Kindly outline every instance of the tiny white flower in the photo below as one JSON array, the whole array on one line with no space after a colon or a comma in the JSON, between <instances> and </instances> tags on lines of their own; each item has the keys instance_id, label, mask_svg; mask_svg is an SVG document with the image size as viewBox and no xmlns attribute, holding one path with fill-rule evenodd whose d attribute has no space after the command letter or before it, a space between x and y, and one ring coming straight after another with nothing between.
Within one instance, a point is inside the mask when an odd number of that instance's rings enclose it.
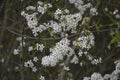
<instances>
[{"instance_id":1,"label":"tiny white flower","mask_svg":"<svg viewBox=\"0 0 120 80\"><path fill-rule=\"evenodd\" d=\"M118 12L120 11L116 9L113 13L114 15Z\"/></svg>"},{"instance_id":2,"label":"tiny white flower","mask_svg":"<svg viewBox=\"0 0 120 80\"><path fill-rule=\"evenodd\" d=\"M77 64L79 62L79 58L78 60L77 56L74 56L72 60L71 59L71 63Z\"/></svg>"},{"instance_id":3,"label":"tiny white flower","mask_svg":"<svg viewBox=\"0 0 120 80\"><path fill-rule=\"evenodd\" d=\"M39 51L40 50L42 52L44 48L44 46L45 45L41 44L36 43L36 50Z\"/></svg>"},{"instance_id":4,"label":"tiny white flower","mask_svg":"<svg viewBox=\"0 0 120 80\"><path fill-rule=\"evenodd\" d=\"M100 73L98 73L94 72L91 76L91 80L104 80Z\"/></svg>"},{"instance_id":5,"label":"tiny white flower","mask_svg":"<svg viewBox=\"0 0 120 80\"><path fill-rule=\"evenodd\" d=\"M34 65L33 62L30 60L28 60L27 63L31 69Z\"/></svg>"},{"instance_id":6,"label":"tiny white flower","mask_svg":"<svg viewBox=\"0 0 120 80\"><path fill-rule=\"evenodd\" d=\"M25 44L25 41L22 42L21 40L20 45L21 47L25 46L26 42Z\"/></svg>"},{"instance_id":7,"label":"tiny white flower","mask_svg":"<svg viewBox=\"0 0 120 80\"><path fill-rule=\"evenodd\" d=\"M51 7L53 6L49 3L47 4L50 9Z\"/></svg>"},{"instance_id":8,"label":"tiny white flower","mask_svg":"<svg viewBox=\"0 0 120 80\"><path fill-rule=\"evenodd\" d=\"M45 78L46 77L42 76L41 75L40 80L45 80Z\"/></svg>"},{"instance_id":9,"label":"tiny white flower","mask_svg":"<svg viewBox=\"0 0 120 80\"><path fill-rule=\"evenodd\" d=\"M26 67L28 67L29 66L27 62L25 62L24 65Z\"/></svg>"},{"instance_id":10,"label":"tiny white flower","mask_svg":"<svg viewBox=\"0 0 120 80\"><path fill-rule=\"evenodd\" d=\"M84 63L80 62L80 66L83 66L83 64Z\"/></svg>"},{"instance_id":11,"label":"tiny white flower","mask_svg":"<svg viewBox=\"0 0 120 80\"><path fill-rule=\"evenodd\" d=\"M65 11L65 13L69 14L69 10L67 9L63 10Z\"/></svg>"},{"instance_id":12,"label":"tiny white flower","mask_svg":"<svg viewBox=\"0 0 120 80\"><path fill-rule=\"evenodd\" d=\"M14 54L15 55L19 54L20 50L18 49L14 49L13 55Z\"/></svg>"},{"instance_id":13,"label":"tiny white flower","mask_svg":"<svg viewBox=\"0 0 120 80\"><path fill-rule=\"evenodd\" d=\"M35 56L33 59L34 62L37 62L38 60L37 56L36 58Z\"/></svg>"},{"instance_id":14,"label":"tiny white flower","mask_svg":"<svg viewBox=\"0 0 120 80\"><path fill-rule=\"evenodd\" d=\"M55 15L62 14L62 10L58 9L57 9L55 13L54 12Z\"/></svg>"},{"instance_id":15,"label":"tiny white flower","mask_svg":"<svg viewBox=\"0 0 120 80\"><path fill-rule=\"evenodd\" d=\"M91 15L93 15L93 16L98 14L97 9L95 8L91 8L90 11Z\"/></svg>"},{"instance_id":16,"label":"tiny white flower","mask_svg":"<svg viewBox=\"0 0 120 80\"><path fill-rule=\"evenodd\" d=\"M70 69L68 66L67 68L64 64L63 68L65 71L69 71Z\"/></svg>"},{"instance_id":17,"label":"tiny white flower","mask_svg":"<svg viewBox=\"0 0 120 80\"><path fill-rule=\"evenodd\" d=\"M28 50L29 52L33 50L33 46L29 46Z\"/></svg>"},{"instance_id":18,"label":"tiny white flower","mask_svg":"<svg viewBox=\"0 0 120 80\"><path fill-rule=\"evenodd\" d=\"M34 66L32 69L33 72L36 72L37 70L36 66L35 68Z\"/></svg>"}]
</instances>

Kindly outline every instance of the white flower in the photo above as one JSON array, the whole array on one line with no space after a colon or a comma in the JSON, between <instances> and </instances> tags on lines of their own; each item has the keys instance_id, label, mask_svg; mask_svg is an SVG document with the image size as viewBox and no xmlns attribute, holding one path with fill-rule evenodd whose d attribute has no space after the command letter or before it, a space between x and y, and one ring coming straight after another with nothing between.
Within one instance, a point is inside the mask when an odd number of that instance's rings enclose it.
<instances>
[{"instance_id":1,"label":"white flower","mask_svg":"<svg viewBox=\"0 0 120 80\"><path fill-rule=\"evenodd\" d=\"M104 10L107 12L108 10L107 6Z\"/></svg>"},{"instance_id":2,"label":"white flower","mask_svg":"<svg viewBox=\"0 0 120 80\"><path fill-rule=\"evenodd\" d=\"M84 63L80 62L80 66L83 66L83 64Z\"/></svg>"},{"instance_id":3,"label":"white flower","mask_svg":"<svg viewBox=\"0 0 120 80\"><path fill-rule=\"evenodd\" d=\"M55 19L59 19L62 14L63 14L62 10L58 9L57 9L54 14L55 18Z\"/></svg>"},{"instance_id":4,"label":"white flower","mask_svg":"<svg viewBox=\"0 0 120 80\"><path fill-rule=\"evenodd\" d=\"M25 41L22 42L21 40L20 45L21 47L25 46L26 42L25 44Z\"/></svg>"},{"instance_id":5,"label":"white flower","mask_svg":"<svg viewBox=\"0 0 120 80\"><path fill-rule=\"evenodd\" d=\"M69 14L69 10L67 9L63 10L65 11L65 13Z\"/></svg>"},{"instance_id":6,"label":"white flower","mask_svg":"<svg viewBox=\"0 0 120 80\"><path fill-rule=\"evenodd\" d=\"M14 49L13 54L15 55L19 54L20 50L18 49Z\"/></svg>"},{"instance_id":7,"label":"white flower","mask_svg":"<svg viewBox=\"0 0 120 80\"><path fill-rule=\"evenodd\" d=\"M40 80L45 80L45 78L46 77L42 76L41 75Z\"/></svg>"},{"instance_id":8,"label":"white flower","mask_svg":"<svg viewBox=\"0 0 120 80\"><path fill-rule=\"evenodd\" d=\"M25 62L24 65L25 67L29 67L28 62Z\"/></svg>"},{"instance_id":9,"label":"white flower","mask_svg":"<svg viewBox=\"0 0 120 80\"><path fill-rule=\"evenodd\" d=\"M120 62L119 60L116 64L116 69L119 73L120 71Z\"/></svg>"},{"instance_id":10,"label":"white flower","mask_svg":"<svg viewBox=\"0 0 120 80\"><path fill-rule=\"evenodd\" d=\"M47 4L43 4L43 2L39 1L38 0L38 4L39 6L37 8L38 12L42 14L44 14L47 10L47 9L52 7L53 6L49 3Z\"/></svg>"},{"instance_id":11,"label":"white flower","mask_svg":"<svg viewBox=\"0 0 120 80\"><path fill-rule=\"evenodd\" d=\"M99 63L103 62L102 61L101 57L97 59L93 59L91 62L94 66L94 64L97 65Z\"/></svg>"},{"instance_id":12,"label":"white flower","mask_svg":"<svg viewBox=\"0 0 120 80\"><path fill-rule=\"evenodd\" d=\"M32 69L33 72L36 72L37 70L36 66L35 68L34 66Z\"/></svg>"},{"instance_id":13,"label":"white flower","mask_svg":"<svg viewBox=\"0 0 120 80\"><path fill-rule=\"evenodd\" d=\"M98 73L94 72L91 76L91 80L103 80L103 78L100 73Z\"/></svg>"},{"instance_id":14,"label":"white flower","mask_svg":"<svg viewBox=\"0 0 120 80\"><path fill-rule=\"evenodd\" d=\"M42 63L40 63L44 66L49 66L50 65L49 56L46 56L42 58Z\"/></svg>"},{"instance_id":15,"label":"white flower","mask_svg":"<svg viewBox=\"0 0 120 80\"><path fill-rule=\"evenodd\" d=\"M75 46L79 46L81 50L79 51L81 52L79 53L83 53L81 51L82 50L85 49L89 50L93 45L94 47L94 38L93 34L89 31L83 31L80 33L83 35L79 37L77 41L73 41L73 45ZM85 33L89 33L89 35L87 34ZM85 53L86 53L86 52L85 51Z\"/></svg>"},{"instance_id":16,"label":"white flower","mask_svg":"<svg viewBox=\"0 0 120 80\"><path fill-rule=\"evenodd\" d=\"M68 66L67 68L64 64L63 68L65 71L69 71L70 69Z\"/></svg>"},{"instance_id":17,"label":"white flower","mask_svg":"<svg viewBox=\"0 0 120 80\"><path fill-rule=\"evenodd\" d=\"M28 50L29 52L33 50L33 46L29 46Z\"/></svg>"},{"instance_id":18,"label":"white flower","mask_svg":"<svg viewBox=\"0 0 120 80\"><path fill-rule=\"evenodd\" d=\"M95 16L95 15L99 14L98 13L96 8L91 8L90 11L91 15Z\"/></svg>"},{"instance_id":19,"label":"white flower","mask_svg":"<svg viewBox=\"0 0 120 80\"><path fill-rule=\"evenodd\" d=\"M119 74L120 72L118 70L114 70L111 75L110 78L110 80L119 80L118 77L119 79Z\"/></svg>"},{"instance_id":20,"label":"white flower","mask_svg":"<svg viewBox=\"0 0 120 80\"><path fill-rule=\"evenodd\" d=\"M79 60L75 54L73 58L71 61L71 63L77 64L79 61Z\"/></svg>"},{"instance_id":21,"label":"white flower","mask_svg":"<svg viewBox=\"0 0 120 80\"><path fill-rule=\"evenodd\" d=\"M23 66L33 68L34 65L32 61L30 60L29 60L23 64L25 65Z\"/></svg>"},{"instance_id":22,"label":"white flower","mask_svg":"<svg viewBox=\"0 0 120 80\"><path fill-rule=\"evenodd\" d=\"M35 56L33 59L34 62L37 62L38 60L37 56L36 58Z\"/></svg>"},{"instance_id":23,"label":"white flower","mask_svg":"<svg viewBox=\"0 0 120 80\"><path fill-rule=\"evenodd\" d=\"M79 54L78 52L79 57L82 57L83 53L83 51L79 50Z\"/></svg>"},{"instance_id":24,"label":"white flower","mask_svg":"<svg viewBox=\"0 0 120 80\"><path fill-rule=\"evenodd\" d=\"M116 9L113 13L114 15L118 12L120 11Z\"/></svg>"},{"instance_id":25,"label":"white flower","mask_svg":"<svg viewBox=\"0 0 120 80\"><path fill-rule=\"evenodd\" d=\"M54 14L56 15L64 13L61 11L63 10L57 9Z\"/></svg>"},{"instance_id":26,"label":"white flower","mask_svg":"<svg viewBox=\"0 0 120 80\"><path fill-rule=\"evenodd\" d=\"M45 8L41 7L43 6L38 6L37 10L38 8L38 12L40 12L42 14L46 13L45 12Z\"/></svg>"},{"instance_id":27,"label":"white flower","mask_svg":"<svg viewBox=\"0 0 120 80\"><path fill-rule=\"evenodd\" d=\"M60 60L63 60L63 57L66 56L72 56L71 53L71 48L67 46L71 43L70 42L67 38L63 38L60 42L56 43L56 46L55 47L50 49L50 53L51 51L50 55L46 56L42 58L42 63L40 63L44 66L52 66L52 67L56 65ZM70 54L69 55L69 53L70 53Z\"/></svg>"},{"instance_id":28,"label":"white flower","mask_svg":"<svg viewBox=\"0 0 120 80\"><path fill-rule=\"evenodd\" d=\"M40 50L42 52L44 48L44 45L42 44L36 43L36 48L35 48L38 52Z\"/></svg>"},{"instance_id":29,"label":"white flower","mask_svg":"<svg viewBox=\"0 0 120 80\"><path fill-rule=\"evenodd\" d=\"M49 3L47 4L50 9L51 7L53 6Z\"/></svg>"}]
</instances>

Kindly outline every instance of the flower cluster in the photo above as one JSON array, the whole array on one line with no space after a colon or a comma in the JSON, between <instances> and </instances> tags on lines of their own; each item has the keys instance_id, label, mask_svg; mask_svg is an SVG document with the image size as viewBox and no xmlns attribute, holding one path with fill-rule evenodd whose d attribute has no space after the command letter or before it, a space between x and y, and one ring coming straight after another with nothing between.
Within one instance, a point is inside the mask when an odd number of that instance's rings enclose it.
<instances>
[{"instance_id":1,"label":"flower cluster","mask_svg":"<svg viewBox=\"0 0 120 80\"><path fill-rule=\"evenodd\" d=\"M47 10L47 9L52 7L53 6L49 3L47 4L43 4L43 2L39 1L38 0L38 4L39 6L37 8L38 12L42 14L44 14Z\"/></svg>"},{"instance_id":2,"label":"flower cluster","mask_svg":"<svg viewBox=\"0 0 120 80\"><path fill-rule=\"evenodd\" d=\"M35 48L33 46L29 46L28 49L29 52L33 50L39 51L43 52L44 46L43 44L36 43Z\"/></svg>"},{"instance_id":3,"label":"flower cluster","mask_svg":"<svg viewBox=\"0 0 120 80\"><path fill-rule=\"evenodd\" d=\"M82 80L119 80L120 68L120 61L116 61L115 64L116 62L116 67L114 71L110 74L106 74L103 76L99 73L95 72L90 76L92 77L84 77L84 79Z\"/></svg>"},{"instance_id":4,"label":"flower cluster","mask_svg":"<svg viewBox=\"0 0 120 80\"><path fill-rule=\"evenodd\" d=\"M40 80L45 80L45 77L44 76L40 76Z\"/></svg>"},{"instance_id":5,"label":"flower cluster","mask_svg":"<svg viewBox=\"0 0 120 80\"><path fill-rule=\"evenodd\" d=\"M34 64L33 62L37 62L38 60L38 58L36 57L34 57L33 60L29 60L26 62L24 62L24 66L27 67L31 68L34 73L35 71L36 73L37 69Z\"/></svg>"},{"instance_id":6,"label":"flower cluster","mask_svg":"<svg viewBox=\"0 0 120 80\"><path fill-rule=\"evenodd\" d=\"M85 30L87 31L83 31L82 30L81 35L76 41L73 41L73 44L75 48L76 46L79 50L79 52L77 53L79 57L82 57L84 55L89 58L87 59L91 61L91 64L95 65L93 64L97 65L99 62L100 64L102 59L101 58L97 59L93 58L92 55L88 54L88 51L93 47L95 43L94 42L94 38L93 34L89 31ZM79 60L77 56L75 54L73 58L71 61L71 63L77 64L78 62L79 64ZM82 65L82 62L80 62L80 65Z\"/></svg>"},{"instance_id":7,"label":"flower cluster","mask_svg":"<svg viewBox=\"0 0 120 80\"><path fill-rule=\"evenodd\" d=\"M51 8L53 6L49 3L47 4L43 4L43 2L39 1L38 0L38 5L40 6L37 7L37 11L33 13L29 14L27 12L23 11L21 13L22 16L25 17L26 21L27 19L27 24L28 26L31 30L34 36L35 36L39 35L37 34L40 33L45 30L46 30L46 26L45 28L46 24L41 25L41 23L38 27L38 22L37 15L41 13L42 15L49 9L47 8ZM28 6L26 9L27 11L30 10L36 10L36 7L32 6Z\"/></svg>"},{"instance_id":8,"label":"flower cluster","mask_svg":"<svg viewBox=\"0 0 120 80\"><path fill-rule=\"evenodd\" d=\"M28 11L24 11L20 14L26 19L28 27L32 32L35 37L42 33L43 31L47 31L48 30L48 34L50 34L49 36L53 38L54 39L55 37L59 37L59 42L55 41L56 43L54 47L50 48L49 49L49 54L48 51L44 51L44 55L41 59L41 65L46 67L51 66L49 67L53 67L62 62L64 63L64 62L68 60L68 64L72 63L76 64L80 64L81 67L83 64L83 63L79 58L86 56L91 63L91 64L96 65L102 62L102 58L94 58L89 52L90 50L94 45L95 44L94 39L95 39L93 34L91 31L82 29L81 33L79 29L78 31L77 29L82 26L83 28L85 23L86 25L86 20L89 20L89 18L84 17L84 15L85 11L89 11L89 14L87 15L91 15L94 16L98 14L97 10L90 2L84 2L86 3L85 5L83 0L69 0L70 4L74 4L75 6L78 10L78 12L74 13L71 14L69 10L65 8L65 9L56 8L54 12L54 9L53 12L50 12L49 16L52 16L51 17L50 21L49 18L46 22L42 23L38 23L40 19L39 15L42 16L46 13L49 8L52 8L52 5L49 3L44 3L38 0L37 7L31 6L26 7L26 10ZM37 67L33 64L35 63L39 60L37 59L39 58L35 57L31 60L29 60L24 63L24 66L27 67L31 68L33 72L35 72L37 71ZM31 52L34 50L37 51L43 52L43 49L46 48L43 44L40 44L35 42L35 46L28 46L28 51ZM103 80L103 78L100 73L95 73L90 77L85 77L84 80ZM63 70L68 71L70 70L69 65L64 65L66 64L62 65L63 69ZM71 39L72 37L71 36L69 40L69 36L76 34L78 33L78 36L74 37L73 38L75 39ZM41 80L45 80L45 79L42 75L40 78ZM31 9L33 12L32 14L28 13ZM20 51L15 50L16 54ZM45 55L46 53L46 52L50 55ZM78 25L82 24L81 25L81 26Z\"/></svg>"},{"instance_id":9,"label":"flower cluster","mask_svg":"<svg viewBox=\"0 0 120 80\"><path fill-rule=\"evenodd\" d=\"M102 62L101 56L100 58L91 60L91 63L94 65L96 65Z\"/></svg>"},{"instance_id":10,"label":"flower cluster","mask_svg":"<svg viewBox=\"0 0 120 80\"><path fill-rule=\"evenodd\" d=\"M78 41L73 41L73 45L75 46L79 46L80 48L80 55L81 53L82 55L81 50L86 49L87 51L92 47L94 46L94 37L92 33L90 31L86 30L87 31L83 31L82 30L81 35L77 40Z\"/></svg>"},{"instance_id":11,"label":"flower cluster","mask_svg":"<svg viewBox=\"0 0 120 80\"><path fill-rule=\"evenodd\" d=\"M98 14L97 9L96 11L96 7L95 9L92 4L88 1L87 5L86 3L85 5L83 0L69 0L70 3L75 5L75 7L79 10L82 15L84 14L87 9L90 9L90 13L94 16Z\"/></svg>"},{"instance_id":12,"label":"flower cluster","mask_svg":"<svg viewBox=\"0 0 120 80\"><path fill-rule=\"evenodd\" d=\"M20 50L18 49L14 49L13 55L14 54L15 55L19 54Z\"/></svg>"},{"instance_id":13,"label":"flower cluster","mask_svg":"<svg viewBox=\"0 0 120 80\"><path fill-rule=\"evenodd\" d=\"M50 49L50 53L51 51L50 55L46 56L45 55L42 59L42 65L45 66L54 66L61 60L63 60L64 56L70 56L75 53L72 52L74 52L69 46L70 42L67 38L63 38L60 42L56 43L56 46L55 47Z\"/></svg>"}]
</instances>

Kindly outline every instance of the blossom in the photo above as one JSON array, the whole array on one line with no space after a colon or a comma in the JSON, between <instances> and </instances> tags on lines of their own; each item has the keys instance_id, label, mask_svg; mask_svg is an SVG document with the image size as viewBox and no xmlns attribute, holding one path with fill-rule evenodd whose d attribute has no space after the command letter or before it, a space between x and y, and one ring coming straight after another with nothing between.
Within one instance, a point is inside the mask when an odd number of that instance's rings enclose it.
<instances>
[{"instance_id":1,"label":"blossom","mask_svg":"<svg viewBox=\"0 0 120 80\"><path fill-rule=\"evenodd\" d=\"M95 64L96 66L99 62L100 64L102 60L101 58L97 59L94 59L90 62L94 65Z\"/></svg>"},{"instance_id":2,"label":"blossom","mask_svg":"<svg viewBox=\"0 0 120 80\"><path fill-rule=\"evenodd\" d=\"M89 31L84 32L83 30L81 33L82 35L83 33L83 35L79 37L77 41L73 41L73 45L75 46L79 46L81 49L85 49L89 50L93 45L94 47L94 38L93 34ZM89 35L86 34L89 33Z\"/></svg>"},{"instance_id":3,"label":"blossom","mask_svg":"<svg viewBox=\"0 0 120 80\"><path fill-rule=\"evenodd\" d=\"M61 11L63 10L57 9L54 14L56 15L64 13Z\"/></svg>"},{"instance_id":4,"label":"blossom","mask_svg":"<svg viewBox=\"0 0 120 80\"><path fill-rule=\"evenodd\" d=\"M53 6L49 3L47 4L43 4L43 2L39 1L38 0L38 4L39 6L37 8L38 12L42 14L43 15L47 10L47 9L52 7Z\"/></svg>"},{"instance_id":5,"label":"blossom","mask_svg":"<svg viewBox=\"0 0 120 80\"><path fill-rule=\"evenodd\" d=\"M45 80L45 77L44 76L40 76L40 80Z\"/></svg>"},{"instance_id":6,"label":"blossom","mask_svg":"<svg viewBox=\"0 0 120 80\"><path fill-rule=\"evenodd\" d=\"M45 12L45 8L44 8L40 6L38 6L37 10L38 8L38 12L40 12L42 14L46 13Z\"/></svg>"},{"instance_id":7,"label":"blossom","mask_svg":"<svg viewBox=\"0 0 120 80\"><path fill-rule=\"evenodd\" d=\"M100 73L98 73L94 72L91 76L91 80L103 80L103 78Z\"/></svg>"},{"instance_id":8,"label":"blossom","mask_svg":"<svg viewBox=\"0 0 120 80\"><path fill-rule=\"evenodd\" d=\"M34 65L32 61L30 60L29 60L23 64L25 65L23 66L33 68Z\"/></svg>"},{"instance_id":9,"label":"blossom","mask_svg":"<svg viewBox=\"0 0 120 80\"><path fill-rule=\"evenodd\" d=\"M29 46L28 51L32 51L33 49L33 47L31 46Z\"/></svg>"},{"instance_id":10,"label":"blossom","mask_svg":"<svg viewBox=\"0 0 120 80\"><path fill-rule=\"evenodd\" d=\"M68 45L70 44L70 42L67 38L63 38L60 42L56 43L56 46L55 47L50 49L50 53L51 51L50 55L46 56L45 55L42 59L42 63L40 63L44 66L53 66L51 67L56 66L56 65L61 59L62 61L64 56L68 56L68 53L69 55L69 56L73 54L69 54L71 51L71 49ZM70 51L70 52L69 52L69 51Z\"/></svg>"},{"instance_id":11,"label":"blossom","mask_svg":"<svg viewBox=\"0 0 120 80\"><path fill-rule=\"evenodd\" d=\"M37 62L38 60L37 56L36 58L35 56L33 59L34 62Z\"/></svg>"},{"instance_id":12,"label":"blossom","mask_svg":"<svg viewBox=\"0 0 120 80\"><path fill-rule=\"evenodd\" d=\"M69 67L64 65L63 68L65 71L69 71L70 70Z\"/></svg>"},{"instance_id":13,"label":"blossom","mask_svg":"<svg viewBox=\"0 0 120 80\"><path fill-rule=\"evenodd\" d=\"M41 51L42 52L44 48L44 45L42 44L36 43L36 48L34 48L38 51Z\"/></svg>"},{"instance_id":14,"label":"blossom","mask_svg":"<svg viewBox=\"0 0 120 80\"><path fill-rule=\"evenodd\" d=\"M32 69L33 72L36 72L37 70L36 66L35 68L34 66Z\"/></svg>"},{"instance_id":15,"label":"blossom","mask_svg":"<svg viewBox=\"0 0 120 80\"><path fill-rule=\"evenodd\" d=\"M93 15L93 16L98 14L97 9L95 8L91 8L90 11L91 15Z\"/></svg>"},{"instance_id":16,"label":"blossom","mask_svg":"<svg viewBox=\"0 0 120 80\"><path fill-rule=\"evenodd\" d=\"M79 61L79 60L75 54L73 58L71 61L71 63L77 64Z\"/></svg>"},{"instance_id":17,"label":"blossom","mask_svg":"<svg viewBox=\"0 0 120 80\"><path fill-rule=\"evenodd\" d=\"M18 49L14 49L13 54L15 55L19 54L20 50Z\"/></svg>"}]
</instances>

